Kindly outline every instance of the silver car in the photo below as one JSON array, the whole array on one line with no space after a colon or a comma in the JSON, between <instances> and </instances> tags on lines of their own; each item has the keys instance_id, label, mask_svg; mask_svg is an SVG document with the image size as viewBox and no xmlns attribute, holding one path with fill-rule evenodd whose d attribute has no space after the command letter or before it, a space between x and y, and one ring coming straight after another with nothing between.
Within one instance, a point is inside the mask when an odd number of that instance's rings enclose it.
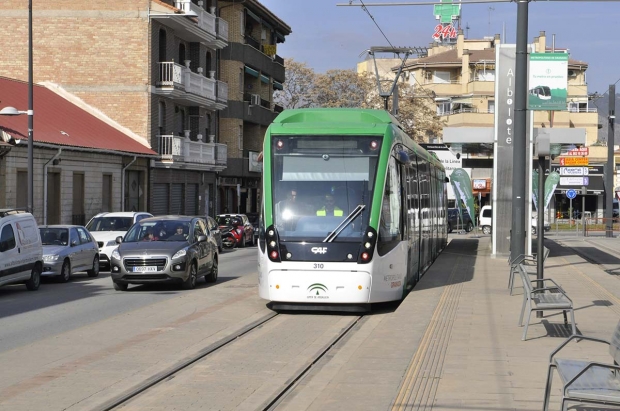
<instances>
[{"instance_id":1,"label":"silver car","mask_svg":"<svg viewBox=\"0 0 620 411\"><path fill-rule=\"evenodd\" d=\"M115 289L121 291L127 290L129 284L143 284L167 282L180 284L185 289L195 288L198 277L203 276L207 282L216 282L218 275L218 250L216 242L206 226L204 218L183 216L161 216L144 219L137 223L122 237L116 238L120 246L111 253L111 275Z\"/></svg>"},{"instance_id":2,"label":"silver car","mask_svg":"<svg viewBox=\"0 0 620 411\"><path fill-rule=\"evenodd\" d=\"M82 226L72 225L52 225L48 226L40 226L39 229L43 247L43 267L42 276L57 276L62 282L68 282L74 272L86 271L89 277L97 277L99 274L99 250L97 244L94 239L86 228Z\"/></svg>"}]
</instances>

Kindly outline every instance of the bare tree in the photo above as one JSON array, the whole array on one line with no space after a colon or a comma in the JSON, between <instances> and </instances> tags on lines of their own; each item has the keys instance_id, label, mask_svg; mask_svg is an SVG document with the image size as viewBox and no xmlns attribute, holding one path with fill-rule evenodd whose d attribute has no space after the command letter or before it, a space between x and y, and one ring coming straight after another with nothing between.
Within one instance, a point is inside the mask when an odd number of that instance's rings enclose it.
<instances>
[{"instance_id":1,"label":"bare tree","mask_svg":"<svg viewBox=\"0 0 620 411\"><path fill-rule=\"evenodd\" d=\"M399 83L397 89L399 93L399 110L396 116L399 121L408 135L417 142L428 143L431 137L436 137L441 136L443 129L446 125L446 121L441 119L437 114L434 99L431 93L421 87L414 87L405 83Z\"/></svg>"},{"instance_id":2,"label":"bare tree","mask_svg":"<svg viewBox=\"0 0 620 411\"><path fill-rule=\"evenodd\" d=\"M315 85L316 95L316 104L320 107L344 107L353 108L368 107L372 99L373 85L371 78L368 76L359 74L353 70L329 70L324 74L318 74Z\"/></svg>"},{"instance_id":3,"label":"bare tree","mask_svg":"<svg viewBox=\"0 0 620 411\"><path fill-rule=\"evenodd\" d=\"M285 78L285 82L283 86L283 90L274 91L274 102L286 109L305 108L313 106L314 102L314 89L316 76L313 70L304 63L295 61L292 59L285 59L285 65L286 69Z\"/></svg>"}]
</instances>

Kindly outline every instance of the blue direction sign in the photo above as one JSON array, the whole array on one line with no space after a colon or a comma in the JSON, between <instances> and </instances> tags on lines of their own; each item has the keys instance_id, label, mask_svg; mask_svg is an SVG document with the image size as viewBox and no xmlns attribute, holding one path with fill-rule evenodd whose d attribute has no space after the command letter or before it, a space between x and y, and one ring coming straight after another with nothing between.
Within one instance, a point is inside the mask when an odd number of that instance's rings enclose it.
<instances>
[{"instance_id":1,"label":"blue direction sign","mask_svg":"<svg viewBox=\"0 0 620 411\"><path fill-rule=\"evenodd\" d=\"M570 189L566 191L566 197L570 199L574 199L576 196L577 195L576 190L572 189Z\"/></svg>"}]
</instances>

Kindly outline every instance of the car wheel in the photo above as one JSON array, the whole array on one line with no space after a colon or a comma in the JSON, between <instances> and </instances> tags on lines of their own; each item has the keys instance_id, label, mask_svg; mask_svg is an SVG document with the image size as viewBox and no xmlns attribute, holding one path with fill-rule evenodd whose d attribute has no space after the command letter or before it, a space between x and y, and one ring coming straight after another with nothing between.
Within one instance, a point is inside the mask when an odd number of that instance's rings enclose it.
<instances>
[{"instance_id":1,"label":"car wheel","mask_svg":"<svg viewBox=\"0 0 620 411\"><path fill-rule=\"evenodd\" d=\"M470 233L473 229L473 224L470 220L470 222L468 222L466 228L466 232Z\"/></svg>"},{"instance_id":2,"label":"car wheel","mask_svg":"<svg viewBox=\"0 0 620 411\"><path fill-rule=\"evenodd\" d=\"M88 276L91 277L97 277L99 274L99 260L98 256L95 256L93 260L93 262L92 269L87 271Z\"/></svg>"},{"instance_id":3,"label":"car wheel","mask_svg":"<svg viewBox=\"0 0 620 411\"><path fill-rule=\"evenodd\" d=\"M210 274L206 275L204 280L208 283L214 283L217 281L218 277L218 263L217 259L214 259L212 268Z\"/></svg>"},{"instance_id":4,"label":"car wheel","mask_svg":"<svg viewBox=\"0 0 620 411\"><path fill-rule=\"evenodd\" d=\"M491 227L489 226L484 226L482 229L483 234L490 234L491 232Z\"/></svg>"},{"instance_id":5,"label":"car wheel","mask_svg":"<svg viewBox=\"0 0 620 411\"><path fill-rule=\"evenodd\" d=\"M37 290L39 288L41 279L41 266L37 263L34 268L32 270L30 279L25 282L25 284L28 290L33 291Z\"/></svg>"},{"instance_id":6,"label":"car wheel","mask_svg":"<svg viewBox=\"0 0 620 411\"><path fill-rule=\"evenodd\" d=\"M220 245L218 245L218 252L221 253L222 253L223 249L224 248Z\"/></svg>"},{"instance_id":7,"label":"car wheel","mask_svg":"<svg viewBox=\"0 0 620 411\"><path fill-rule=\"evenodd\" d=\"M187 290L195 288L196 284L197 276L197 271L196 264L192 262L190 266L190 271L187 280L185 280L182 284L182 288Z\"/></svg>"},{"instance_id":8,"label":"car wheel","mask_svg":"<svg viewBox=\"0 0 620 411\"><path fill-rule=\"evenodd\" d=\"M448 233L452 233L453 230L451 225L449 222L447 228Z\"/></svg>"},{"instance_id":9,"label":"car wheel","mask_svg":"<svg viewBox=\"0 0 620 411\"><path fill-rule=\"evenodd\" d=\"M242 236L242 237L239 247L241 248L245 248L247 244L246 243L246 239L245 232Z\"/></svg>"},{"instance_id":10,"label":"car wheel","mask_svg":"<svg viewBox=\"0 0 620 411\"><path fill-rule=\"evenodd\" d=\"M71 274L71 266L70 261L68 258L63 261L62 269L61 267L60 281L63 282L67 282L70 280Z\"/></svg>"},{"instance_id":11,"label":"car wheel","mask_svg":"<svg viewBox=\"0 0 620 411\"><path fill-rule=\"evenodd\" d=\"M124 283L120 283L115 281L113 281L113 285L115 290L118 291L126 291L128 288L128 284Z\"/></svg>"}]
</instances>

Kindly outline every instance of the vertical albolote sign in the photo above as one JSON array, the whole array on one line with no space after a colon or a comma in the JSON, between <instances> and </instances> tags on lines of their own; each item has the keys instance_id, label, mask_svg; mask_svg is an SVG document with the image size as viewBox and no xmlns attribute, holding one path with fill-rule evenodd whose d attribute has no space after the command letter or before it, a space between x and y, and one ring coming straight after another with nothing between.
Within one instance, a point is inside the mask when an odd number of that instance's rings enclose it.
<instances>
[{"instance_id":1,"label":"vertical albolote sign","mask_svg":"<svg viewBox=\"0 0 620 411\"><path fill-rule=\"evenodd\" d=\"M496 254L508 255L510 251L510 233L512 222L512 203L513 151L514 144L526 144L526 142L517 142L514 138L515 102L515 78L516 44L498 44L496 48L495 114L495 132L492 203L493 207L492 252ZM528 114L526 130L527 134L526 138L529 143L530 136L530 123Z\"/></svg>"}]
</instances>

